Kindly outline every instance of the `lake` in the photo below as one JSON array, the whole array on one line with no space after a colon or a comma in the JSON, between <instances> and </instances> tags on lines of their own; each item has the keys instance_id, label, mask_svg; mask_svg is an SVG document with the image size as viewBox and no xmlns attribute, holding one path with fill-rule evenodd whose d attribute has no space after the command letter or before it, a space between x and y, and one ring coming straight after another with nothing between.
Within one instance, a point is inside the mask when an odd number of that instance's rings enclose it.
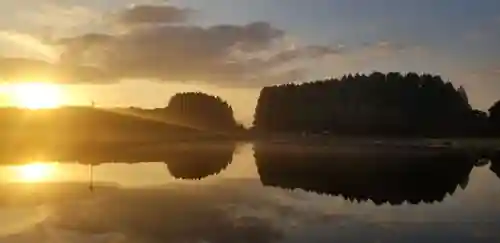
<instances>
[{"instance_id":1,"label":"lake","mask_svg":"<svg viewBox=\"0 0 500 243\"><path fill-rule=\"evenodd\" d=\"M107 242L111 243L128 242L148 243L165 242L354 242L500 242L500 156L494 152L484 156L467 151L444 148L409 148L365 146L332 147L288 145L252 144L243 143L230 145L201 147L180 146L179 150L159 146L118 148L66 153L56 150L24 150L15 155L15 151L1 156L3 164L0 168L0 242Z\"/></svg>"}]
</instances>

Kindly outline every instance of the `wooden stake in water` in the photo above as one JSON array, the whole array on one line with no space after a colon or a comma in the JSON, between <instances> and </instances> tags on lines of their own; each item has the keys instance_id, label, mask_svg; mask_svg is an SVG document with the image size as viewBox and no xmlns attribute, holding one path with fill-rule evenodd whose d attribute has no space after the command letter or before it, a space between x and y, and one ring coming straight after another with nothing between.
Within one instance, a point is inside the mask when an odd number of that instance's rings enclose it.
<instances>
[{"instance_id":1,"label":"wooden stake in water","mask_svg":"<svg viewBox=\"0 0 500 243\"><path fill-rule=\"evenodd\" d=\"M94 165L90 164L89 169L89 189L92 193L94 191L93 176L93 166Z\"/></svg>"}]
</instances>

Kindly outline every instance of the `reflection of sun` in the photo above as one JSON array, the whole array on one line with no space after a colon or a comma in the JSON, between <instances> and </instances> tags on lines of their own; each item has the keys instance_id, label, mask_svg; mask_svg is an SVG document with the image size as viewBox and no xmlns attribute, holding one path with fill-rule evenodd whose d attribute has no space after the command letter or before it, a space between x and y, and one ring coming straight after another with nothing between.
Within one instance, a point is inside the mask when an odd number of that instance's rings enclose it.
<instances>
[{"instance_id":1,"label":"reflection of sun","mask_svg":"<svg viewBox=\"0 0 500 243\"><path fill-rule=\"evenodd\" d=\"M62 100L61 95L61 91L57 85L48 83L24 83L20 84L13 85L13 91L11 95L13 96L13 102L18 106L31 109L55 108L61 105Z\"/></svg>"},{"instance_id":2,"label":"reflection of sun","mask_svg":"<svg viewBox=\"0 0 500 243\"><path fill-rule=\"evenodd\" d=\"M54 174L55 166L54 164L50 164L42 163L36 162L38 163L34 163L16 167L17 177L18 177L20 181L27 182L38 182L43 181L49 179Z\"/></svg>"}]
</instances>

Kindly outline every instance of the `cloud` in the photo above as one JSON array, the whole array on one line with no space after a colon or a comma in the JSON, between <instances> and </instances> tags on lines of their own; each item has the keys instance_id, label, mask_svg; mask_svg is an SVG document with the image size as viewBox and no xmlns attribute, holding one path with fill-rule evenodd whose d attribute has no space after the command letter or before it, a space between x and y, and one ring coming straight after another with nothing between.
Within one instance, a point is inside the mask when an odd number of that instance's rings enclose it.
<instances>
[{"instance_id":1,"label":"cloud","mask_svg":"<svg viewBox=\"0 0 500 243\"><path fill-rule=\"evenodd\" d=\"M79 66L64 64L45 62L47 61L21 58L4 58L0 58L0 78L12 82L26 82L36 80L48 80L59 83L100 83L113 82L112 77L107 76L105 72L94 67L90 66Z\"/></svg>"},{"instance_id":2,"label":"cloud","mask_svg":"<svg viewBox=\"0 0 500 243\"><path fill-rule=\"evenodd\" d=\"M84 48L88 46L99 44L110 40L113 38L111 35L101 34L91 33L93 34L86 34L82 36L80 36L76 38L64 38L57 40L56 44L60 45L73 46L81 46Z\"/></svg>"},{"instance_id":3,"label":"cloud","mask_svg":"<svg viewBox=\"0 0 500 243\"><path fill-rule=\"evenodd\" d=\"M281 67L301 59L313 59L332 54L337 54L339 50L324 46L301 46L283 50L282 46L286 33L266 22L255 22L244 25L218 25L207 27L191 25L152 25L131 29L124 33L112 35L91 34L60 40L58 43L65 47L64 59L79 63L96 65L107 70L117 78L130 78L151 79L165 81L200 81L215 84L250 85L258 77L267 81L266 83L283 82L282 78L289 77L290 73L298 73L292 69L282 73L276 73Z\"/></svg>"},{"instance_id":4,"label":"cloud","mask_svg":"<svg viewBox=\"0 0 500 243\"><path fill-rule=\"evenodd\" d=\"M5 58L1 67L4 79L17 80L25 80L38 75L56 81L67 83L110 83L125 79L146 79L166 82L171 81L200 82L231 87L259 87L263 85L300 81L311 77L307 76L319 61L331 75L334 71L333 66L354 72L363 71L365 66L390 60L399 55L406 54L412 55L416 52L423 52L419 48L406 46L389 42L366 43L360 47L310 45L300 45L288 42L286 32L266 22L255 22L245 25L220 25L205 27L190 25L153 25L130 29L124 33L112 34L93 33L58 39L51 43L55 47L62 47L63 51L57 61L50 63L24 59L22 61Z\"/></svg>"},{"instance_id":5,"label":"cloud","mask_svg":"<svg viewBox=\"0 0 500 243\"><path fill-rule=\"evenodd\" d=\"M61 4L49 1L45 2L40 0L40 5L33 6L27 10L20 12L18 16L18 20L24 22L29 23L33 31L40 32L44 32L45 35L56 35L64 33L78 33L91 27L94 27L99 25L103 18L102 12L95 9L79 5L73 5Z\"/></svg>"},{"instance_id":6,"label":"cloud","mask_svg":"<svg viewBox=\"0 0 500 243\"><path fill-rule=\"evenodd\" d=\"M59 54L54 47L46 44L42 41L31 35L14 31L10 31L0 30L0 41L4 42L4 44L7 44L5 49L7 49L2 52L12 52L13 49L17 52L8 54L16 54L16 56L33 57L39 57L45 60L49 61L58 59Z\"/></svg>"},{"instance_id":7,"label":"cloud","mask_svg":"<svg viewBox=\"0 0 500 243\"><path fill-rule=\"evenodd\" d=\"M341 48L336 48L332 47L315 45L301 47L288 50L282 51L278 53L268 60L268 63L277 64L285 63L291 61L304 58L311 58L313 59L322 57L328 55L332 55L341 54Z\"/></svg>"},{"instance_id":8,"label":"cloud","mask_svg":"<svg viewBox=\"0 0 500 243\"><path fill-rule=\"evenodd\" d=\"M58 80L64 79L64 82L81 82L88 79L90 83L101 82L106 78L113 82L123 79L143 79L159 81L202 82L215 85L234 86L257 86L294 81L304 76L309 71L303 64L310 60L319 60L326 56L340 54L343 48L317 45L300 45L295 42L291 43L287 32L267 22L259 21L241 25L231 24L221 24L210 26L197 25L187 22L192 10L168 5L142 5L133 6L112 14L112 19L127 28L121 29L103 29L97 32L89 31L59 38L47 38L42 44L49 44L58 57L41 58L51 63L44 63L34 60L13 61L8 59L4 60L1 68L6 71L2 78L14 78L19 79L22 73L49 75L55 75ZM76 22L68 20L68 26L73 26L75 22L84 24L89 16L94 16L94 12L76 7L70 8L51 8L57 15L57 20L64 20L74 12L79 13ZM91 67L100 67L98 72L96 68L81 70L80 66ZM81 75L76 78L69 75ZM98 18L105 22L106 18ZM29 70L23 72L23 67Z\"/></svg>"},{"instance_id":9,"label":"cloud","mask_svg":"<svg viewBox=\"0 0 500 243\"><path fill-rule=\"evenodd\" d=\"M192 11L188 9L175 7L176 6L162 5L133 5L132 7L115 15L114 20L120 24L126 25L149 24L160 24L181 23L187 21Z\"/></svg>"},{"instance_id":10,"label":"cloud","mask_svg":"<svg viewBox=\"0 0 500 243\"><path fill-rule=\"evenodd\" d=\"M357 51L360 51L364 53L367 57L369 56L382 57L386 57L398 54L408 50L409 49L414 47L412 47L403 45L398 43L387 41L378 41L380 42L369 43L365 43L364 48L361 48Z\"/></svg>"}]
</instances>

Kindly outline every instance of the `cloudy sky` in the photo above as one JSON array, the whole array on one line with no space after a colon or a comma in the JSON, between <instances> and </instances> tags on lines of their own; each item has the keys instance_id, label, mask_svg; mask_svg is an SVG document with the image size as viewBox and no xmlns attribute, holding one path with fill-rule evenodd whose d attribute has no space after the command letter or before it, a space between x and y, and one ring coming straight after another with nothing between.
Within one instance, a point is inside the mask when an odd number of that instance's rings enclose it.
<instances>
[{"instance_id":1,"label":"cloudy sky","mask_svg":"<svg viewBox=\"0 0 500 243\"><path fill-rule=\"evenodd\" d=\"M71 104L88 104L91 99L103 106L134 106L153 107L164 106L173 93L184 91L203 91L222 96L233 105L238 119L248 123L251 119L259 90L262 86L295 81L303 81L355 72L388 71L409 71L434 73L465 87L474 108L487 109L500 95L500 0L313 0L177 0L165 1L143 0L18 0L14 1L0 1L0 78L5 82L47 81L61 83Z\"/></svg>"}]
</instances>

